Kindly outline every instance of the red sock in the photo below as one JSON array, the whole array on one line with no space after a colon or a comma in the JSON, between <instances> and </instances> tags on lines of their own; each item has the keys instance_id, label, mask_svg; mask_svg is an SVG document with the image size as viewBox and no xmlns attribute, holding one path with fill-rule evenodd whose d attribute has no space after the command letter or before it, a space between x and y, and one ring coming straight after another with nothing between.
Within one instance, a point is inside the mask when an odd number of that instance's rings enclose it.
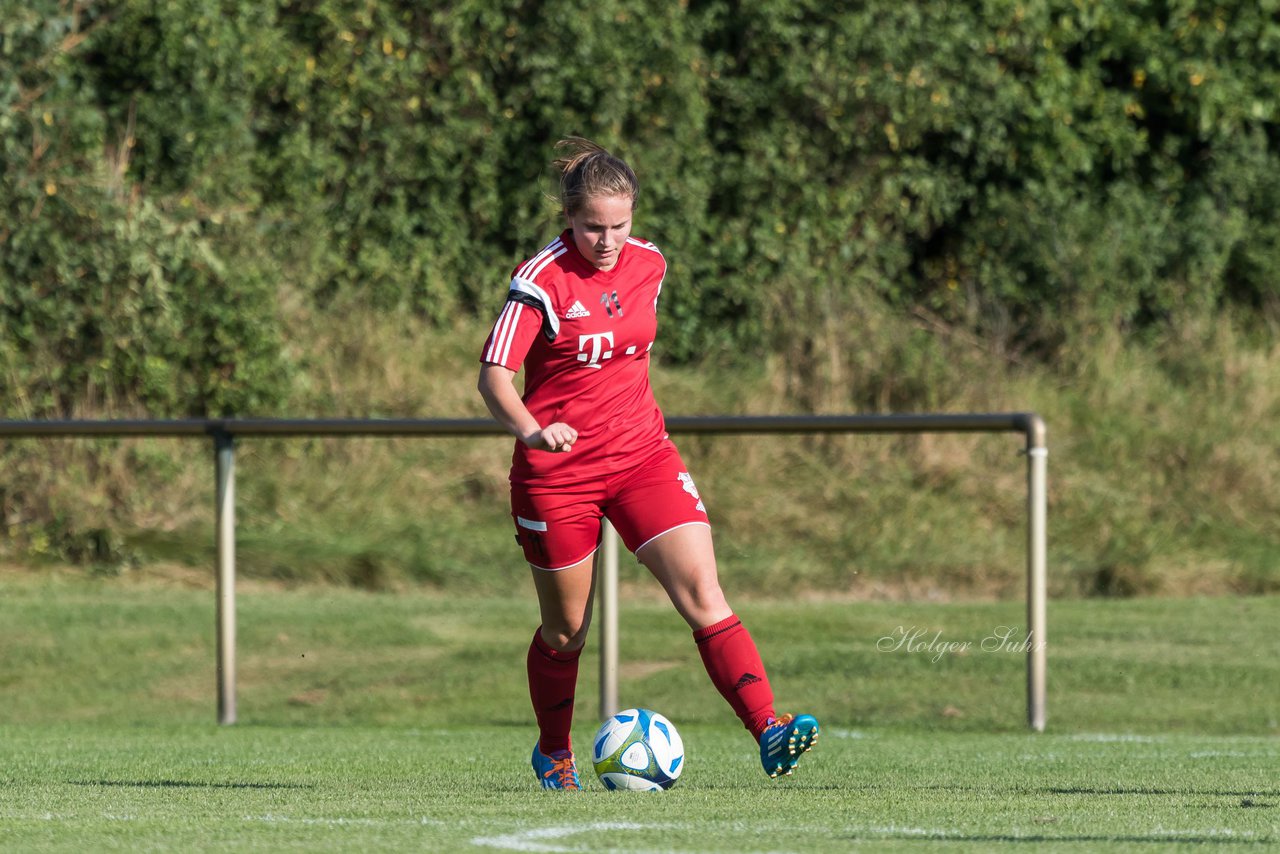
<instances>
[{"instance_id":1,"label":"red sock","mask_svg":"<svg viewBox=\"0 0 1280 854\"><path fill-rule=\"evenodd\" d=\"M736 616L732 615L722 621L694 631L693 635L706 669L717 689L729 703L744 725L758 741L769 720L774 717L772 689L757 649L747 630Z\"/></svg>"},{"instance_id":2,"label":"red sock","mask_svg":"<svg viewBox=\"0 0 1280 854\"><path fill-rule=\"evenodd\" d=\"M539 728L539 749L548 756L554 751L571 750L570 736L579 659L582 649L562 652L554 650L541 638L541 627L535 633L527 654L527 668L530 694Z\"/></svg>"}]
</instances>

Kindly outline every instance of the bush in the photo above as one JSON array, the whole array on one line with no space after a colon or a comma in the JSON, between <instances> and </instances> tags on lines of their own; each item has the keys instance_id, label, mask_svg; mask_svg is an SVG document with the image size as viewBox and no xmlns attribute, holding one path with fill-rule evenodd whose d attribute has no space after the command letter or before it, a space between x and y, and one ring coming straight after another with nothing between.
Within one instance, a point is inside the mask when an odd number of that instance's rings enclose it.
<instances>
[{"instance_id":1,"label":"bush","mask_svg":"<svg viewBox=\"0 0 1280 854\"><path fill-rule=\"evenodd\" d=\"M1161 323L1181 307L1239 303L1274 314L1280 286L1275 227L1280 49L1268 3L1130 8L1052 0L949 5L876 0L853 9L791 0L630 4L459 0L438 4L328 0L255 4L237 0L124 1L106 14L44 0L6 19L6 164L6 211L30 213L50 180L88 174L106 149L106 174L130 207L140 195L177 223L241 220L244 231L198 234L221 257L237 242L265 245L267 274L324 303L340 295L439 323L459 313L493 313L510 266L560 229L556 211L543 197L551 142L571 132L595 137L634 161L645 185L638 231L663 245L672 263L663 337L669 355L688 361L716 351L758 355L807 328L779 306L813 291L867 289L897 307L926 306L949 324L1053 358L1098 324L1130 330ZM33 132L54 147L33 160L28 151ZM48 223L76 244L78 222Z\"/></svg>"},{"instance_id":2,"label":"bush","mask_svg":"<svg viewBox=\"0 0 1280 854\"><path fill-rule=\"evenodd\" d=\"M251 252L253 225L242 212L206 206L196 194L195 175L171 169L151 187L135 181L138 129L131 120L115 123L112 109L95 98L98 71L86 44L108 45L120 22L110 18L94 19L51 3L41 10L4 18L3 43L13 76L0 94L0 138L4 167L0 196L5 225L0 233L0 405L10 417L66 417L88 413L141 411L156 416L268 413L279 403L285 380L274 282ZM163 157L153 152L142 171L154 175ZM163 156L192 165L186 152Z\"/></svg>"},{"instance_id":3,"label":"bush","mask_svg":"<svg viewBox=\"0 0 1280 854\"><path fill-rule=\"evenodd\" d=\"M992 360L1087 379L1102 340L1155 347L1218 313L1231 318L1270 353L1280 309L1280 40L1276 2L1121 4L1053 0L988 0L977 4L876 0L850 5L797 0L569 3L564 0L382 0L120 0L104 3L7 2L0 21L0 405L8 417L242 415L344 415L379 394L299 393L326 384L303 320L372 306L396 330L421 328L438 343L454 322L493 317L504 296L508 270L560 230L547 165L555 139L574 133L596 138L636 164L643 186L636 232L661 244L671 265L662 302L661 357L680 364L734 359L785 365L783 408L909 410L952 406L958 386ZM137 466L120 455L101 471L86 463L75 481L106 496L96 517L68 512L76 493L38 478L0 491L6 519L42 520L67 555L112 552L110 479ZM1150 550L1135 522L1086 562L1114 568L1097 589L1140 589ZM339 323L325 340L360 361L382 352ZM1220 362L1168 358L1170 373L1215 371ZM397 414L417 414L413 403L391 403Z\"/></svg>"}]
</instances>

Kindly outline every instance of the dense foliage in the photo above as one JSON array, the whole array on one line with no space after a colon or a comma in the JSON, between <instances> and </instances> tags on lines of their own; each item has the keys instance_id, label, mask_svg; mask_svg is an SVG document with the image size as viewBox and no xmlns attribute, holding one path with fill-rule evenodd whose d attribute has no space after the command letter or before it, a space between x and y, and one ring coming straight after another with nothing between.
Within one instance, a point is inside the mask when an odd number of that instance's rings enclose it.
<instances>
[{"instance_id":1,"label":"dense foliage","mask_svg":"<svg viewBox=\"0 0 1280 854\"><path fill-rule=\"evenodd\" d=\"M1137 330L1229 301L1274 314L1280 295L1280 28L1276 1L1116 4L1093 0L990 0L974 4L878 0L853 6L812 2L567 3L562 0L461 0L428 4L398 0L151 0L7 2L0 20L0 210L0 357L5 379L0 399L11 414L63 414L100 400L135 402L152 413L270 412L287 372L275 299L285 285L322 304L343 295L438 322L455 314L493 311L509 265L559 228L545 195L551 141L572 132L595 137L634 161L645 183L640 233L661 241L673 264L665 338L670 352L689 359L716 347L775 349L766 334L803 349L849 343L841 325L823 334L792 318L854 312L850 293L871 294L1011 345L1053 357L1101 325Z\"/></svg>"},{"instance_id":2,"label":"dense foliage","mask_svg":"<svg viewBox=\"0 0 1280 854\"><path fill-rule=\"evenodd\" d=\"M1110 494L1111 462L1142 444L1157 489L1181 490L1188 508L1178 512L1092 501L1058 526L1094 543L1081 564L1145 568L1163 530L1217 534L1275 514L1266 431L1276 398L1265 391L1280 306L1280 0L975 0L870 0L852 5L805 0L603 0L589 5L557 0L0 0L0 418L95 416L457 414L457 405L403 391L433 382L427 369L391 363L403 329L433 329L435 350L454 345L445 327L492 317L504 296L508 270L560 230L548 164L556 138L579 133L609 146L634 163L643 183L636 232L661 244L671 265L662 303L662 357L670 364L745 357L783 390L774 408L896 410L1006 405L998 392L957 393L962 381L1011 367L1086 384L1059 420L1095 442L1100 494ZM0 534L72 558L119 552L112 515L122 507L170 526L184 490L179 454L116 449L102 454L0 447ZM1151 443L1149 418L1184 398L1216 415ZM1160 374L1136 393L1113 358L1125 346L1143 350L1132 363ZM1272 579L1274 536L1252 533L1259 571ZM902 549L900 518L879 509L890 549ZM367 394L333 381L334 363L346 360ZM1223 437L1244 435L1259 443L1228 447Z\"/></svg>"}]
</instances>

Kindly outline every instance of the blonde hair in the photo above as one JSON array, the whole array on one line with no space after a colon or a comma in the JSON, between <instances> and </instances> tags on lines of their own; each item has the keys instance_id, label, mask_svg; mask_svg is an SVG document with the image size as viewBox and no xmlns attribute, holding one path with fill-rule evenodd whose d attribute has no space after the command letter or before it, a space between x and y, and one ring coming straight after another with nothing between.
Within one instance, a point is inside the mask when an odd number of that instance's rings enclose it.
<instances>
[{"instance_id":1,"label":"blonde hair","mask_svg":"<svg viewBox=\"0 0 1280 854\"><path fill-rule=\"evenodd\" d=\"M594 142L580 137L568 137L557 142L554 148L564 153L552 161L552 166L559 174L560 191L558 201L566 215L573 216L590 198L616 196L630 198L633 208L639 195L638 179L633 171L625 162Z\"/></svg>"}]
</instances>

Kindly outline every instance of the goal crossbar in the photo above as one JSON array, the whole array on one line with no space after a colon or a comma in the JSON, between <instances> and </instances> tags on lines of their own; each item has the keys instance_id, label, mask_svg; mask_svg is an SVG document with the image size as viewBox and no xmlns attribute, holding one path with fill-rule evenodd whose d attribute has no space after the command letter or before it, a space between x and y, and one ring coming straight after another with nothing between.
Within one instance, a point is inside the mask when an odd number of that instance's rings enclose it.
<instances>
[{"instance_id":1,"label":"goal crossbar","mask_svg":"<svg viewBox=\"0 0 1280 854\"><path fill-rule=\"evenodd\" d=\"M454 437L506 435L501 427L489 419L221 419L131 420L98 420L0 421L0 437L206 437L212 439L215 452L217 511L217 667L219 724L235 723L235 437L364 436L423 436ZM737 435L743 434L898 433L1019 433L1024 435L1027 461L1027 579L1026 686L1028 726L1035 731L1044 731L1046 720L1047 502L1047 451L1045 421L1032 412L976 414L887 414L674 416L665 420L671 433ZM617 542L606 522L599 594L601 614L600 701L602 718L617 711L617 649L618 645Z\"/></svg>"}]
</instances>

